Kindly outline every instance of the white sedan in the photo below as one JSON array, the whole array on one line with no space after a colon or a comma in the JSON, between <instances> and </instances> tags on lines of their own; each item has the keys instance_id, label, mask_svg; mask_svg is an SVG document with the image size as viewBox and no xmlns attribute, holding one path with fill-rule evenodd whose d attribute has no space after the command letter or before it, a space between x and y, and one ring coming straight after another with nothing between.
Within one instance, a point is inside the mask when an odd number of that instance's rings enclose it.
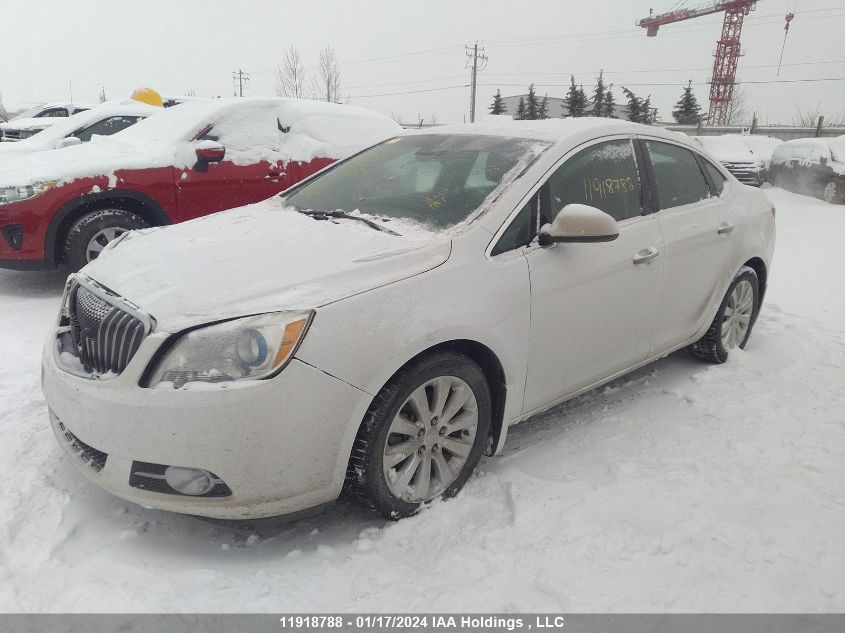
<instances>
[{"instance_id":1,"label":"white sedan","mask_svg":"<svg viewBox=\"0 0 845 633\"><path fill-rule=\"evenodd\" d=\"M260 517L294 512L335 500L344 489L391 519L411 515L435 497L454 495L467 482L483 453L501 451L509 426L683 347L706 361L725 362L731 349L746 344L763 298L774 245L774 209L763 192L745 187L692 143L655 128L606 119L574 119L450 127L396 137L331 166L276 199L174 226L128 233L68 282L61 314L43 349L43 387L57 439L92 483L143 506L221 518Z\"/></svg>"}]
</instances>

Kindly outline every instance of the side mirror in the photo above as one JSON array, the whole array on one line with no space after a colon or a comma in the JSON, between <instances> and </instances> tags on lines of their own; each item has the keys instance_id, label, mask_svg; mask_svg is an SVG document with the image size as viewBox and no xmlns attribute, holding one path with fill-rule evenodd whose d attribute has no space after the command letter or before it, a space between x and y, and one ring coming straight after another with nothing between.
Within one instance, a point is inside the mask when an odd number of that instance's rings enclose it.
<instances>
[{"instance_id":1,"label":"side mirror","mask_svg":"<svg viewBox=\"0 0 845 633\"><path fill-rule=\"evenodd\" d=\"M205 163L218 162L224 159L225 153L225 148L217 142L211 141L201 141L196 146L195 151L198 162Z\"/></svg>"},{"instance_id":2,"label":"side mirror","mask_svg":"<svg viewBox=\"0 0 845 633\"><path fill-rule=\"evenodd\" d=\"M557 215L552 223L541 228L538 238L540 246L548 246L558 242L571 243L583 243L606 242L615 240L619 235L615 219L608 214L594 207L581 204L568 204Z\"/></svg>"},{"instance_id":3,"label":"side mirror","mask_svg":"<svg viewBox=\"0 0 845 633\"><path fill-rule=\"evenodd\" d=\"M77 137L73 136L69 136L64 138L59 141L58 147L61 148L69 147L81 144L83 142Z\"/></svg>"},{"instance_id":4,"label":"side mirror","mask_svg":"<svg viewBox=\"0 0 845 633\"><path fill-rule=\"evenodd\" d=\"M828 161L827 157L823 156L821 156L820 159L820 165L822 166L826 166L828 162Z\"/></svg>"}]
</instances>

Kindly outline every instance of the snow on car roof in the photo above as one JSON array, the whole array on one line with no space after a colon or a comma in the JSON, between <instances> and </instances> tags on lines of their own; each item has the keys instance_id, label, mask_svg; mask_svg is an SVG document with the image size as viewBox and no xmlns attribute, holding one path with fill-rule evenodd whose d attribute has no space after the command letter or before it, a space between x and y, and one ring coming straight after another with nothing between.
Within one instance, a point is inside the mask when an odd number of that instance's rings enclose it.
<instances>
[{"instance_id":1,"label":"snow on car roof","mask_svg":"<svg viewBox=\"0 0 845 633\"><path fill-rule=\"evenodd\" d=\"M390 119L378 113L349 106L315 101L278 98L229 98L188 102L155 113L144 120L116 134L76 146L29 154L16 159L13 167L0 170L0 185L19 186L45 181L68 182L81 177L108 175L112 187L116 186L115 171L161 167L184 168L196 164L195 148L188 141L212 123L241 143L226 144L224 138L220 139L226 148L226 160L239 164L253 164L262 160L307 162L316 157L341 158L401 133L401 127Z\"/></svg>"},{"instance_id":2,"label":"snow on car roof","mask_svg":"<svg viewBox=\"0 0 845 633\"><path fill-rule=\"evenodd\" d=\"M68 117L56 117L33 119L38 122L48 122L48 127L42 132L37 135L21 140L19 144L31 143L36 144L59 140L81 128L86 127L104 119L114 116L148 116L163 109L130 99L107 101L88 110L83 111ZM0 150L4 149L0 145Z\"/></svg>"},{"instance_id":3,"label":"snow on car roof","mask_svg":"<svg viewBox=\"0 0 845 633\"><path fill-rule=\"evenodd\" d=\"M457 134L471 134L516 137L556 142L567 140L574 136L595 136L611 134L645 134L662 137L677 142L678 136L661 128L622 120L594 117L583 117L559 119L529 120L514 120L501 116L502 120L491 121L487 118L476 123L439 126L433 129L416 130L412 133Z\"/></svg>"}]
</instances>

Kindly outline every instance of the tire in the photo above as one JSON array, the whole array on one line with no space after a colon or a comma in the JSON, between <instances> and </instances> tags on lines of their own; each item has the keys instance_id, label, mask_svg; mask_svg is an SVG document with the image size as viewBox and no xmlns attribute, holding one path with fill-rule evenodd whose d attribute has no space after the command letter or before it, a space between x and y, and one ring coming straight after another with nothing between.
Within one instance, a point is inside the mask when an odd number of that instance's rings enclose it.
<instances>
[{"instance_id":1,"label":"tire","mask_svg":"<svg viewBox=\"0 0 845 633\"><path fill-rule=\"evenodd\" d=\"M348 468L345 489L351 496L375 509L388 519L396 520L413 515L435 498L455 496L465 484L478 464L489 437L492 412L490 391L484 372L467 357L454 353L437 353L422 358L400 371L377 395L363 421L353 446Z\"/></svg>"},{"instance_id":2,"label":"tire","mask_svg":"<svg viewBox=\"0 0 845 633\"><path fill-rule=\"evenodd\" d=\"M98 255L97 246L101 250L109 242L121 234L131 230L146 228L151 226L139 216L126 210L117 208L96 210L81 217L72 225L65 240L63 261L72 272L78 271Z\"/></svg>"},{"instance_id":3,"label":"tire","mask_svg":"<svg viewBox=\"0 0 845 633\"><path fill-rule=\"evenodd\" d=\"M833 204L841 202L843 198L841 188L834 179L830 179L825 185L822 191L822 195L821 196L824 201Z\"/></svg>"},{"instance_id":4,"label":"tire","mask_svg":"<svg viewBox=\"0 0 845 633\"><path fill-rule=\"evenodd\" d=\"M743 350L749 338L759 310L759 282L756 272L751 267L743 267L731 283L710 327L702 338L688 348L692 355L717 365L727 361L730 349L737 347ZM726 326L731 329L725 331Z\"/></svg>"}]
</instances>

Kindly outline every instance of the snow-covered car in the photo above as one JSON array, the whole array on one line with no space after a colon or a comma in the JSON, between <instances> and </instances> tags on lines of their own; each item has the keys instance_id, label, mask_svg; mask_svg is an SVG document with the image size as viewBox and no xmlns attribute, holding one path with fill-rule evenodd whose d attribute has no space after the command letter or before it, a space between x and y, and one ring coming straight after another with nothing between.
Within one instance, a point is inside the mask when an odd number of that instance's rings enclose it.
<instances>
[{"instance_id":1,"label":"snow-covered car","mask_svg":"<svg viewBox=\"0 0 845 633\"><path fill-rule=\"evenodd\" d=\"M56 122L36 136L32 136L15 143L0 143L0 170L3 159L20 156L24 154L70 146L89 141L94 136L108 136L114 134L163 109L130 99L109 101L87 110L83 110L69 117L52 119Z\"/></svg>"},{"instance_id":2,"label":"snow-covered car","mask_svg":"<svg viewBox=\"0 0 845 633\"><path fill-rule=\"evenodd\" d=\"M748 340L765 292L775 235L774 209L764 193L745 186L683 139L652 127L607 119L564 119L445 127L426 133L406 132L338 163L271 200L179 225L127 234L68 282L58 321L43 349L43 386L55 435L80 471L102 488L143 506L221 518L276 516L332 501L345 489L392 519L410 515L434 497L454 495L467 481L484 451L501 451L509 426L685 346L700 358L719 363Z\"/></svg>"},{"instance_id":3,"label":"snow-covered car","mask_svg":"<svg viewBox=\"0 0 845 633\"><path fill-rule=\"evenodd\" d=\"M0 141L7 142L16 142L34 135L51 126L62 119L95 107L93 104L82 104L63 102L56 102L41 105L25 110L7 122L0 123Z\"/></svg>"},{"instance_id":4,"label":"snow-covered car","mask_svg":"<svg viewBox=\"0 0 845 633\"><path fill-rule=\"evenodd\" d=\"M765 180L765 161L754 153L744 141L739 136L731 135L721 136L693 136L692 138L698 143L712 156L720 162L743 184L760 187Z\"/></svg>"},{"instance_id":5,"label":"snow-covered car","mask_svg":"<svg viewBox=\"0 0 845 633\"><path fill-rule=\"evenodd\" d=\"M167 108L122 131L94 142L16 157L14 161L0 161L0 267L28 270L50 268L62 264L75 271L99 255L108 242L129 230L174 223L269 198L330 163L394 135L402 128L389 118L369 110L310 100L271 98L195 100Z\"/></svg>"},{"instance_id":6,"label":"snow-covered car","mask_svg":"<svg viewBox=\"0 0 845 633\"><path fill-rule=\"evenodd\" d=\"M773 154L770 169L770 180L775 185L791 191L818 196L830 203L845 203L845 138L835 137L833 138L810 138L789 140L780 145Z\"/></svg>"},{"instance_id":7,"label":"snow-covered car","mask_svg":"<svg viewBox=\"0 0 845 633\"><path fill-rule=\"evenodd\" d=\"M770 136L765 136L761 134L749 134L745 135L735 134L727 134L723 137L732 138L738 140L747 146L755 156L758 161L762 161L764 169L764 173L768 171L773 153L784 141L780 139Z\"/></svg>"}]
</instances>

